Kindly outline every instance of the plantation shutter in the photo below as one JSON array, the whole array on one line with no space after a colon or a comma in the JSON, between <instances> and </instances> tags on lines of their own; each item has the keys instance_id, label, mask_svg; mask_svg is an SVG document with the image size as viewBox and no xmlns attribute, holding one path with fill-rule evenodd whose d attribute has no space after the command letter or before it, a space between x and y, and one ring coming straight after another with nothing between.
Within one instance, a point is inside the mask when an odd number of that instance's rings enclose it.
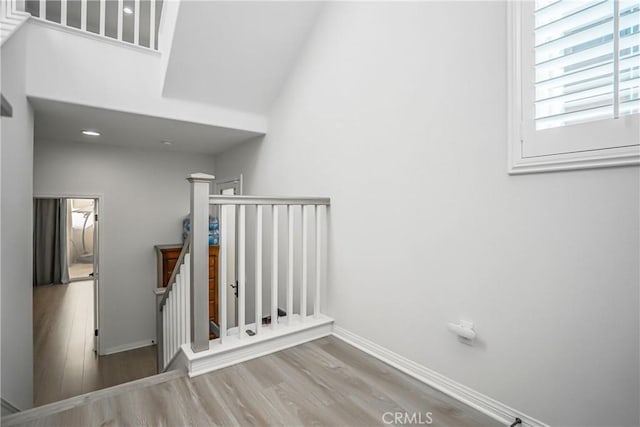
<instances>
[{"instance_id":1,"label":"plantation shutter","mask_svg":"<svg viewBox=\"0 0 640 427\"><path fill-rule=\"evenodd\" d=\"M536 0L534 12L534 29L535 129L540 130L597 120L614 118L640 112L640 0Z\"/></svg>"}]
</instances>

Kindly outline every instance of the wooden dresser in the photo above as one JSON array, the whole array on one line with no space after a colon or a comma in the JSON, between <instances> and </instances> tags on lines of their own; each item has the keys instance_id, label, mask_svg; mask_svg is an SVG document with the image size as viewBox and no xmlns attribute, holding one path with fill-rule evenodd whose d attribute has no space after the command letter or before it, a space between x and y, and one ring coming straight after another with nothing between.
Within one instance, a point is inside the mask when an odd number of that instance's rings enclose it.
<instances>
[{"instance_id":1,"label":"wooden dresser","mask_svg":"<svg viewBox=\"0 0 640 427\"><path fill-rule=\"evenodd\" d=\"M162 288L166 287L178 260L182 248L182 244L174 244L170 245L159 245L155 246L157 255L158 271L158 282L157 287ZM218 272L219 246L209 246L209 319L217 325L219 324L218 317ZM210 332L210 339L217 338L214 334Z\"/></svg>"}]
</instances>

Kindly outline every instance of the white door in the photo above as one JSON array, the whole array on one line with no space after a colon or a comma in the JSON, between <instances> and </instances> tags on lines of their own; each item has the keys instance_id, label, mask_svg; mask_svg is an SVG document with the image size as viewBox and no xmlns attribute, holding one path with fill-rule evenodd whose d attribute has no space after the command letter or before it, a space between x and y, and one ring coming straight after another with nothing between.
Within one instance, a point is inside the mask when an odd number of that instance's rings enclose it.
<instances>
[{"instance_id":1,"label":"white door","mask_svg":"<svg viewBox=\"0 0 640 427\"><path fill-rule=\"evenodd\" d=\"M220 283L219 286L227 285L227 322L228 328L237 326L237 275L236 252L236 218L237 210L235 206L223 206L222 208L225 212L226 224L220 224L220 226L225 228L225 236L228 236L227 242L220 242L226 245L227 261L227 284ZM242 195L242 176L240 178L215 182L216 194L229 195Z\"/></svg>"},{"instance_id":2,"label":"white door","mask_svg":"<svg viewBox=\"0 0 640 427\"><path fill-rule=\"evenodd\" d=\"M99 274L99 237L100 236L99 229L99 216L100 208L98 199L94 199L94 226L93 249L93 292L94 314L94 338L93 349L96 354L99 352Z\"/></svg>"}]
</instances>

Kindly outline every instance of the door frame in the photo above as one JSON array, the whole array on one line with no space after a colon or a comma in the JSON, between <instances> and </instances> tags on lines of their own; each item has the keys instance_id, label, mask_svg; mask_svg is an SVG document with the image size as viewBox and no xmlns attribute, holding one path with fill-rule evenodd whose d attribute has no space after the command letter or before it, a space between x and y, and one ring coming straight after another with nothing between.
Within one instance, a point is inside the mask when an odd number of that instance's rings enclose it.
<instances>
[{"instance_id":1,"label":"door frame","mask_svg":"<svg viewBox=\"0 0 640 427\"><path fill-rule=\"evenodd\" d=\"M101 225L95 226L94 243L94 276L93 281L94 317L94 331L97 330L98 334L94 336L94 350L98 356L101 354L100 349L100 326L102 322L102 314L101 305L102 297L100 284L101 280L103 244ZM34 193L33 199L93 199L97 202L94 207L96 212L99 216L98 223L103 221L104 213L104 196L100 194L57 193L50 193L38 194ZM97 238L97 244L95 243ZM33 322L31 327L33 328Z\"/></svg>"},{"instance_id":2,"label":"door frame","mask_svg":"<svg viewBox=\"0 0 640 427\"><path fill-rule=\"evenodd\" d=\"M214 180L213 184L215 185L213 190L215 195L221 194L220 191L230 188L234 188L238 191L237 195L244 195L243 186L243 174L239 174L239 176L233 177L226 179Z\"/></svg>"},{"instance_id":3,"label":"door frame","mask_svg":"<svg viewBox=\"0 0 640 427\"><path fill-rule=\"evenodd\" d=\"M241 174L238 176L226 179L214 180L214 186L213 191L215 195L222 194L223 190L234 189L234 195L243 195L243 175ZM232 327L237 326L238 305L237 288L232 288L233 290L227 289L227 326ZM238 273L238 261L234 252L233 260L234 266L233 271L235 283L237 287ZM237 251L237 221L238 209L234 209L235 216L234 227L234 246ZM232 319L228 319L231 313L233 313ZM216 213L220 216L220 210ZM219 287L224 284L219 283Z\"/></svg>"}]
</instances>

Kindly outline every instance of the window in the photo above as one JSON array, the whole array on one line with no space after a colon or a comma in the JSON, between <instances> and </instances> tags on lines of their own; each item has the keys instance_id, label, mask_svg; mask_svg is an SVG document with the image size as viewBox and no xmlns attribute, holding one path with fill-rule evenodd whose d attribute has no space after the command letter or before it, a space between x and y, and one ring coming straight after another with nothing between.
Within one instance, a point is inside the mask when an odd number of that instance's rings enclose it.
<instances>
[{"instance_id":1,"label":"window","mask_svg":"<svg viewBox=\"0 0 640 427\"><path fill-rule=\"evenodd\" d=\"M510 162L509 173L523 173L582 168L640 164L640 0L538 0L525 2L513 2L509 3L510 35L510 118Z\"/></svg>"}]
</instances>

